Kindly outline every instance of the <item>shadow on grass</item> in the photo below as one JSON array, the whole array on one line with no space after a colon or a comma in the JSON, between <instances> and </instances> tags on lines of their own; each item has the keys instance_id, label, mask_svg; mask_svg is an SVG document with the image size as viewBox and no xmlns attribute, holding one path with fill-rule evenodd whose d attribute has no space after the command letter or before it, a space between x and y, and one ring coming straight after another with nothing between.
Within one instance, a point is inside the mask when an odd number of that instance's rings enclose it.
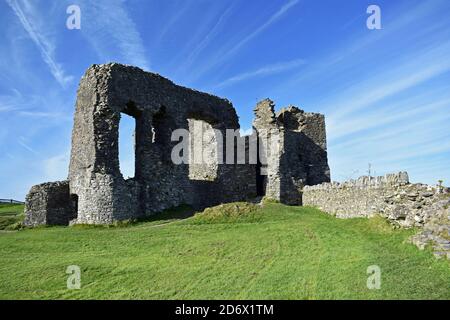
<instances>
[{"instance_id":1,"label":"shadow on grass","mask_svg":"<svg viewBox=\"0 0 450 320\"><path fill-rule=\"evenodd\" d=\"M118 221L112 224L104 225L100 225L78 224L71 226L74 228L90 229L103 228L109 228L126 227L135 226L140 224L153 225L163 225L172 222L188 218L193 216L196 212L193 208L188 205L180 205L180 206L168 209L156 214L149 216L140 218Z\"/></svg>"},{"instance_id":2,"label":"shadow on grass","mask_svg":"<svg viewBox=\"0 0 450 320\"><path fill-rule=\"evenodd\" d=\"M180 205L180 206L168 209L154 215L133 220L134 223L162 222L185 219L193 216L197 212L193 208L188 205Z\"/></svg>"}]
</instances>

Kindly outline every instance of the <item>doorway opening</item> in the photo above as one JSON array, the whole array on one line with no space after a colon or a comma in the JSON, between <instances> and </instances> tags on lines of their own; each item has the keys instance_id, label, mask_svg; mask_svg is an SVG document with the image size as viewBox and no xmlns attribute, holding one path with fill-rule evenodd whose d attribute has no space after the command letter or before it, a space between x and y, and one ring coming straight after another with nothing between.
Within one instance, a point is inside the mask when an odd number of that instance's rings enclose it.
<instances>
[{"instance_id":1,"label":"doorway opening","mask_svg":"<svg viewBox=\"0 0 450 320\"><path fill-rule=\"evenodd\" d=\"M265 151L262 143L260 138L258 136L257 141L257 153L256 176L256 189L257 196L266 196L267 176L268 172L267 171L267 159L264 160L266 161L262 161L261 156L261 155L265 155Z\"/></svg>"}]
</instances>

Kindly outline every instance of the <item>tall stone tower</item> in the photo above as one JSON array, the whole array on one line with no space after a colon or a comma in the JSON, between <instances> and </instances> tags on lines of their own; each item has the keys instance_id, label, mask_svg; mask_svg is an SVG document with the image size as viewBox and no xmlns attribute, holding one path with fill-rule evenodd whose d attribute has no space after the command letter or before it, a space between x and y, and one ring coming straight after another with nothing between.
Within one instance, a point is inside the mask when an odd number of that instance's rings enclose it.
<instances>
[{"instance_id":1,"label":"tall stone tower","mask_svg":"<svg viewBox=\"0 0 450 320\"><path fill-rule=\"evenodd\" d=\"M257 104L255 110L255 118L253 125L258 135L259 157L257 176L257 183L258 193L277 200L287 204L301 204L301 191L304 185L313 185L330 181L330 171L327 156L325 118L322 114L305 112L294 106L290 106L275 113L273 100L265 99Z\"/></svg>"}]
</instances>

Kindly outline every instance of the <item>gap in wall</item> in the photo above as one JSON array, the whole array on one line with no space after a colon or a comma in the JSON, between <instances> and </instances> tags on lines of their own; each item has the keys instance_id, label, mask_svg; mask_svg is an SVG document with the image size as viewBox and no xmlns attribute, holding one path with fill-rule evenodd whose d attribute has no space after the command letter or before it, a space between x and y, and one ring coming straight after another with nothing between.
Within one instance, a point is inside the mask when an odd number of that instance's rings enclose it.
<instances>
[{"instance_id":1,"label":"gap in wall","mask_svg":"<svg viewBox=\"0 0 450 320\"><path fill-rule=\"evenodd\" d=\"M120 171L124 179L133 178L135 175L135 136L136 122L135 118L124 113L121 113L121 117L119 125L119 163Z\"/></svg>"}]
</instances>

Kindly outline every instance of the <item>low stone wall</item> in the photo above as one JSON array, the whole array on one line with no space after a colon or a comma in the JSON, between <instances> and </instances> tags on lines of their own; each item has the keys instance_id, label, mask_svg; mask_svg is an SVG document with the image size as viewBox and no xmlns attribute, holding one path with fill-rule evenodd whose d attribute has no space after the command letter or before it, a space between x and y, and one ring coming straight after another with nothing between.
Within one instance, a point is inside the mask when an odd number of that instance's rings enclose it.
<instances>
[{"instance_id":1,"label":"low stone wall","mask_svg":"<svg viewBox=\"0 0 450 320\"><path fill-rule=\"evenodd\" d=\"M423 228L419 234L415 235L411 238L411 242L416 245L419 249L423 250L426 246L431 246L435 256L439 258L447 257L445 258L450 259L450 197L449 199L442 200L433 204L431 208L435 213L423 227Z\"/></svg>"},{"instance_id":2,"label":"low stone wall","mask_svg":"<svg viewBox=\"0 0 450 320\"><path fill-rule=\"evenodd\" d=\"M436 213L433 204L442 200L449 191L445 188L420 184L410 184L407 172L401 172L397 174L391 174L381 177L373 177L363 176L356 180L352 180L342 183L326 183L314 186L306 186L303 190L303 205L315 206L340 218L369 217L376 214L380 214L398 225L406 228L415 226L421 227L431 219Z\"/></svg>"},{"instance_id":3,"label":"low stone wall","mask_svg":"<svg viewBox=\"0 0 450 320\"><path fill-rule=\"evenodd\" d=\"M68 225L70 221L76 217L76 204L70 196L69 189L69 181L61 181L59 182L54 182L37 185L32 187L26 198L24 225L32 227L43 225Z\"/></svg>"}]
</instances>

